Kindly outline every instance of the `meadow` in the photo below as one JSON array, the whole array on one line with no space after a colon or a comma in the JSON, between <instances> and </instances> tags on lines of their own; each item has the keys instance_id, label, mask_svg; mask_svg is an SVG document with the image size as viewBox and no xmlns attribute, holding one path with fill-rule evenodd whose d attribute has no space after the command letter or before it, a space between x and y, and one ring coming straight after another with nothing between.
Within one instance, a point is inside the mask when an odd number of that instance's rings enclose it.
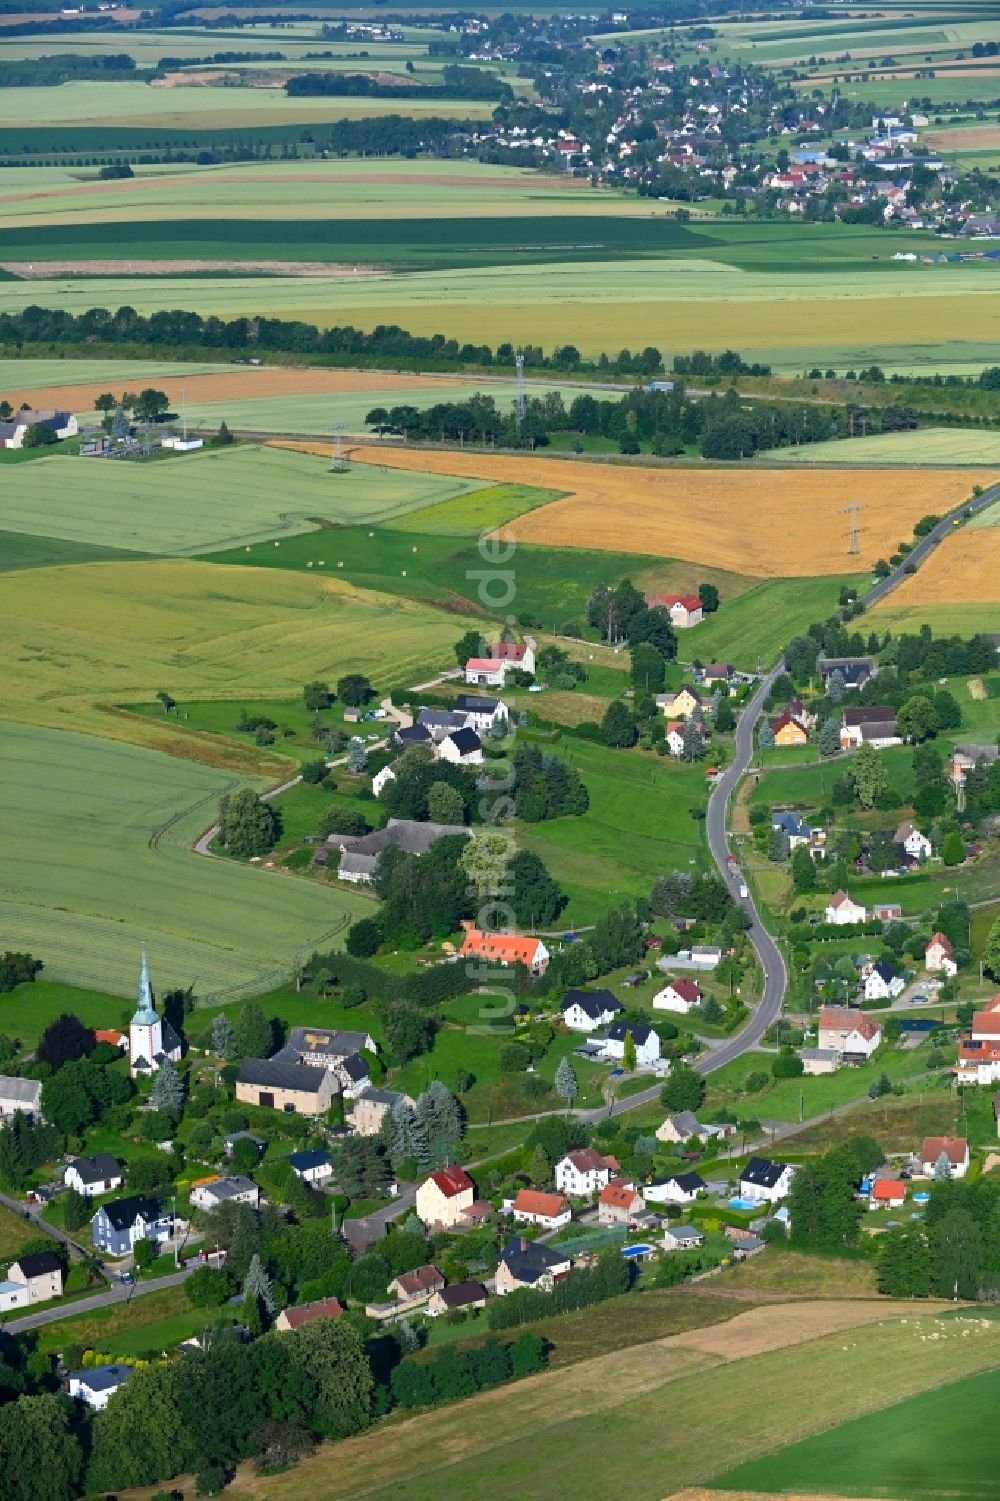
<instances>
[{"instance_id":1,"label":"meadow","mask_svg":"<svg viewBox=\"0 0 1000 1501\"><path fill-rule=\"evenodd\" d=\"M179 555L268 540L314 529L315 525L384 520L420 504L431 504L475 487L466 480L352 468L349 473L331 475L329 459L275 448L235 447L220 451L202 451L144 465L58 455L40 458L19 468L17 485L4 485L0 501L0 527L16 532L144 554Z\"/></svg>"},{"instance_id":2,"label":"meadow","mask_svg":"<svg viewBox=\"0 0 1000 1501\"><path fill-rule=\"evenodd\" d=\"M349 669L367 673L381 689L403 681L422 681L454 660L451 645L471 621L458 614L430 610L406 599L357 590L337 578L260 569L213 567L200 562L179 559L71 566L0 574L0 613L6 622L3 718L88 731L174 752L183 733L183 754L215 766L223 763L217 737L185 733L181 715L156 720L127 715L117 706L153 699L161 689L170 692L182 707L185 699L288 699L298 696L304 683L319 677L332 682ZM239 771L280 779L290 761L269 751L226 744L224 764Z\"/></svg>"},{"instance_id":3,"label":"meadow","mask_svg":"<svg viewBox=\"0 0 1000 1501\"><path fill-rule=\"evenodd\" d=\"M848 1497L898 1497L910 1501L948 1496L958 1501L990 1494L995 1486L995 1465L988 1437L1000 1392L1000 1373L994 1370L976 1374L835 1427L735 1469L717 1482L717 1488L769 1494L791 1491ZM944 1329L952 1339L958 1327L974 1329L976 1319L971 1309L946 1322L923 1319L921 1327L938 1338Z\"/></svg>"},{"instance_id":4,"label":"meadow","mask_svg":"<svg viewBox=\"0 0 1000 1501\"><path fill-rule=\"evenodd\" d=\"M862 438L844 439L781 449L768 454L768 461L805 466L817 464L844 464L854 466L913 465L939 465L953 467L960 465L1000 465L1000 433L979 430L923 428L907 432L878 434Z\"/></svg>"},{"instance_id":5,"label":"meadow","mask_svg":"<svg viewBox=\"0 0 1000 1501\"><path fill-rule=\"evenodd\" d=\"M355 452L358 460L431 473L511 481L570 492L566 497L523 515L504 530L517 543L576 548L584 537L591 548L619 551L630 532L645 552L765 578L838 576L851 570L844 506L858 498L857 478L847 472L827 471L806 476L790 469L717 469L643 466L556 459L408 450L391 452L360 447ZM946 511L970 493L969 477L961 471L901 473L874 470L864 516L864 548L871 559L889 553L932 506Z\"/></svg>"},{"instance_id":6,"label":"meadow","mask_svg":"<svg viewBox=\"0 0 1000 1501\"><path fill-rule=\"evenodd\" d=\"M0 916L21 947L44 957L47 977L125 996L134 991L140 945L145 942L157 990L193 985L200 998L229 998L270 989L288 976L297 958L331 941L370 906L367 899L224 860L196 856L188 845L216 816L220 795L240 785L240 778L193 762L73 733L9 724L0 740L3 798Z\"/></svg>"},{"instance_id":7,"label":"meadow","mask_svg":"<svg viewBox=\"0 0 1000 1501\"><path fill-rule=\"evenodd\" d=\"M131 1013L131 1003L119 996L45 978L44 974L33 982L21 985L0 997L0 1028L6 1036L16 1039L24 1050L33 1048L44 1029L60 1015L68 1011L78 1016L84 1024L92 1028L125 1026Z\"/></svg>"}]
</instances>

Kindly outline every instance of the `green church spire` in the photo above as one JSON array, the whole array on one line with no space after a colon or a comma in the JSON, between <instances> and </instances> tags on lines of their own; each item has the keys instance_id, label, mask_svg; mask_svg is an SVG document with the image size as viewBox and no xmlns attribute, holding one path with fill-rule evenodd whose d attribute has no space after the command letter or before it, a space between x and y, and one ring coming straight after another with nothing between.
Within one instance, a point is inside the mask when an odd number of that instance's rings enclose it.
<instances>
[{"instance_id":1,"label":"green church spire","mask_svg":"<svg viewBox=\"0 0 1000 1501\"><path fill-rule=\"evenodd\" d=\"M158 1015L155 1009L149 978L146 953L143 946L141 954L137 1009L132 1019L132 1026L148 1026L154 1024L158 1019Z\"/></svg>"}]
</instances>

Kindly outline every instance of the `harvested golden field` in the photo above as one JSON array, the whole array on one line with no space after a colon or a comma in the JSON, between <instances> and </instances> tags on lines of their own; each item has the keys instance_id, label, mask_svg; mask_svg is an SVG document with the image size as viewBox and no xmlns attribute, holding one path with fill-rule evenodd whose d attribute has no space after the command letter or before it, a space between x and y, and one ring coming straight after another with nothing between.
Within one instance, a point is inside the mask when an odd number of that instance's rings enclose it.
<instances>
[{"instance_id":1,"label":"harvested golden field","mask_svg":"<svg viewBox=\"0 0 1000 1501\"><path fill-rule=\"evenodd\" d=\"M969 494L969 476L957 470L913 471L881 470L792 473L782 470L655 468L543 458L386 449L363 446L352 451L352 459L363 463L501 481L571 492L561 499L521 516L503 528L503 535L523 543L621 552L625 550L698 562L758 577L804 577L840 574L857 565L848 554L848 520L843 507L858 500L862 503L862 560L890 554L925 512L948 510Z\"/></svg>"},{"instance_id":2,"label":"harvested golden field","mask_svg":"<svg viewBox=\"0 0 1000 1501\"><path fill-rule=\"evenodd\" d=\"M916 574L905 579L887 598L884 606L897 612L905 607L936 605L1000 605L1000 528L986 526L960 530L945 539L931 554Z\"/></svg>"}]
</instances>

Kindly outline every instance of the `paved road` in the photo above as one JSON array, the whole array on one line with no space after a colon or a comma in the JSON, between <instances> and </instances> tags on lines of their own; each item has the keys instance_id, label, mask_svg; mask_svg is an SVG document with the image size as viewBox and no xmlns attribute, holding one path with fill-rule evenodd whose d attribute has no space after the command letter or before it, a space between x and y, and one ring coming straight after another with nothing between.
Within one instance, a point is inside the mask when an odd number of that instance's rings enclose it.
<instances>
[{"instance_id":1,"label":"paved road","mask_svg":"<svg viewBox=\"0 0 1000 1501\"><path fill-rule=\"evenodd\" d=\"M116 1284L107 1290L89 1297L63 1302L45 1310L9 1321L3 1325L4 1332L11 1334L21 1333L47 1324L121 1303L178 1285L196 1270L198 1263L177 1272L145 1282L141 1281L131 1286Z\"/></svg>"}]
</instances>

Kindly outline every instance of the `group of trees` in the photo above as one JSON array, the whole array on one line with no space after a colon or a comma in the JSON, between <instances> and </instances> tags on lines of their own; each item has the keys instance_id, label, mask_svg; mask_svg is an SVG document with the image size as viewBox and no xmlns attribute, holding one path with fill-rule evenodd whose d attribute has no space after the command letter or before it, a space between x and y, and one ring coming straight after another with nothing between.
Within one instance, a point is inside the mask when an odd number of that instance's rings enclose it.
<instances>
[{"instance_id":1,"label":"group of trees","mask_svg":"<svg viewBox=\"0 0 1000 1501\"><path fill-rule=\"evenodd\" d=\"M536 1291L532 1289L519 1289L501 1298L493 1298L488 1305L489 1327L494 1330L513 1328L541 1317L547 1318L593 1305L628 1291L631 1279L629 1264L616 1248L600 1254L595 1264L588 1269L580 1270L556 1283L551 1291Z\"/></svg>"},{"instance_id":2,"label":"group of trees","mask_svg":"<svg viewBox=\"0 0 1000 1501\"><path fill-rule=\"evenodd\" d=\"M396 1403L400 1408L432 1407L502 1385L508 1381L541 1371L545 1366L544 1342L538 1335L525 1331L506 1346L493 1335L471 1350L459 1352L447 1345L431 1360L404 1359L393 1369L390 1388Z\"/></svg>"},{"instance_id":3,"label":"group of trees","mask_svg":"<svg viewBox=\"0 0 1000 1501\"><path fill-rule=\"evenodd\" d=\"M434 1080L411 1107L404 1098L395 1104L387 1120L384 1135L394 1170L401 1176L409 1179L454 1160L455 1151L465 1132L465 1122L462 1109L457 1100L440 1081Z\"/></svg>"},{"instance_id":4,"label":"group of trees","mask_svg":"<svg viewBox=\"0 0 1000 1501\"><path fill-rule=\"evenodd\" d=\"M419 98L511 101L514 96L510 85L488 71L459 64L447 64L441 69L441 84L384 83L370 73L358 72L354 73L329 71L294 73L285 84L287 94L292 97L327 96L358 96L388 99L406 99Z\"/></svg>"},{"instance_id":5,"label":"group of trees","mask_svg":"<svg viewBox=\"0 0 1000 1501\"><path fill-rule=\"evenodd\" d=\"M589 796L576 768L564 759L545 753L535 746L523 743L516 748L513 759L515 811L518 817L532 823L566 815L582 815L589 808Z\"/></svg>"},{"instance_id":6,"label":"group of trees","mask_svg":"<svg viewBox=\"0 0 1000 1501\"><path fill-rule=\"evenodd\" d=\"M841 1145L803 1164L794 1175L789 1197L792 1244L819 1250L827 1250L854 1245L859 1237L865 1204L856 1196L862 1177L879 1166L885 1157L881 1147L870 1136L851 1137Z\"/></svg>"},{"instance_id":7,"label":"group of trees","mask_svg":"<svg viewBox=\"0 0 1000 1501\"><path fill-rule=\"evenodd\" d=\"M632 648L641 643L652 644L665 660L675 660L677 653L677 639L668 611L661 607L649 608L643 594L627 579L615 586L600 582L587 599L584 612L587 623L597 628L611 645L627 641Z\"/></svg>"},{"instance_id":8,"label":"group of trees","mask_svg":"<svg viewBox=\"0 0 1000 1501\"><path fill-rule=\"evenodd\" d=\"M21 984L33 982L44 967L43 962L29 953L7 950L0 955L0 994L12 990Z\"/></svg>"},{"instance_id":9,"label":"group of trees","mask_svg":"<svg viewBox=\"0 0 1000 1501\"><path fill-rule=\"evenodd\" d=\"M224 794L220 800L218 840L232 856L241 859L257 858L270 852L281 832L281 816L271 803L258 796L252 787L244 787L231 794Z\"/></svg>"},{"instance_id":10,"label":"group of trees","mask_svg":"<svg viewBox=\"0 0 1000 1501\"><path fill-rule=\"evenodd\" d=\"M879 1290L892 1296L961 1298L995 1300L1000 1286L1000 1198L995 1185L986 1178L976 1182L953 1180L942 1173L933 1183L923 1222L892 1228L879 1241Z\"/></svg>"}]
</instances>

